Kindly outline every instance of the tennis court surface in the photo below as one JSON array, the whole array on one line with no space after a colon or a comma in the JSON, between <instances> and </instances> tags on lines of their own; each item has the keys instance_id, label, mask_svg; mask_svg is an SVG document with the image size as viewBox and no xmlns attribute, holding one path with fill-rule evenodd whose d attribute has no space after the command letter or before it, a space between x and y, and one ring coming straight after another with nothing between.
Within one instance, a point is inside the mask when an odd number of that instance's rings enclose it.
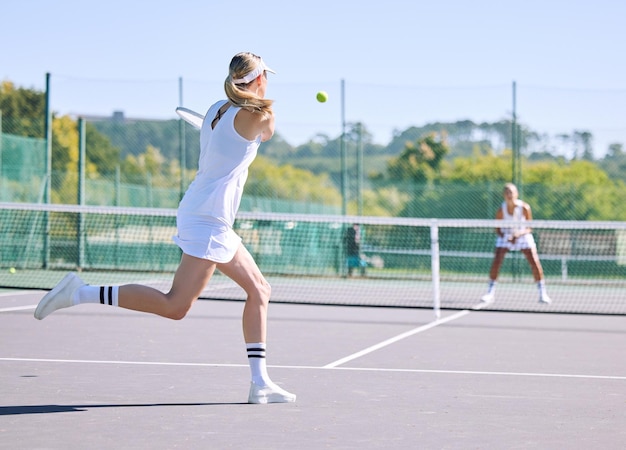
<instances>
[{"instance_id":1,"label":"tennis court surface","mask_svg":"<svg viewBox=\"0 0 626 450\"><path fill-rule=\"evenodd\" d=\"M95 305L84 305L57 312L43 321L33 319L34 307L46 291L2 290L0 300L0 448L60 449L89 448L160 449L252 448L259 449L446 448L586 448L621 449L626 441L626 316L515 313L473 310L443 310L437 322L432 310L274 303L270 308L268 356L269 371L275 382L298 395L296 404L247 405L249 374L240 325L241 301L198 300L185 320L176 322L149 315Z\"/></svg>"}]
</instances>

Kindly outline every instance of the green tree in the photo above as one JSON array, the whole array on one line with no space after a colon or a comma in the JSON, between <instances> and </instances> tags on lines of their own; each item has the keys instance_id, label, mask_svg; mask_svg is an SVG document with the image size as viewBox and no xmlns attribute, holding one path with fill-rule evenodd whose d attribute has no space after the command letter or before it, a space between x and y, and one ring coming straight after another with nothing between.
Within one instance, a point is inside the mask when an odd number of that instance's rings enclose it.
<instances>
[{"instance_id":1,"label":"green tree","mask_svg":"<svg viewBox=\"0 0 626 450\"><path fill-rule=\"evenodd\" d=\"M175 188L179 187L180 173L180 165L177 159L169 160L162 155L160 149L149 145L144 152L138 155L127 155L121 166L121 172L125 181L138 184L144 184L149 181L152 187L171 188Z\"/></svg>"},{"instance_id":2,"label":"green tree","mask_svg":"<svg viewBox=\"0 0 626 450\"><path fill-rule=\"evenodd\" d=\"M531 165L524 170L524 196L528 202L532 202L534 215L543 219L562 220L626 220L626 211L623 207L623 196L626 191L624 183L620 181L611 180L605 171L592 162L583 160L578 160L563 164L559 164L543 162Z\"/></svg>"},{"instance_id":3,"label":"green tree","mask_svg":"<svg viewBox=\"0 0 626 450\"><path fill-rule=\"evenodd\" d=\"M619 180L626 182L626 153L623 144L619 143L613 143L609 145L608 151L604 158L598 162L600 166L612 179Z\"/></svg>"},{"instance_id":4,"label":"green tree","mask_svg":"<svg viewBox=\"0 0 626 450\"><path fill-rule=\"evenodd\" d=\"M286 141L283 138L277 131L272 138L272 139L264 143L260 146L259 150L259 154L278 161L291 157L294 153L294 148Z\"/></svg>"},{"instance_id":5,"label":"green tree","mask_svg":"<svg viewBox=\"0 0 626 450\"><path fill-rule=\"evenodd\" d=\"M277 166L263 156L258 156L250 168L249 176L246 186L246 194L256 196L278 198L328 204L329 205L341 205L341 194L330 181L327 175L316 175L308 171L288 165Z\"/></svg>"},{"instance_id":6,"label":"green tree","mask_svg":"<svg viewBox=\"0 0 626 450\"><path fill-rule=\"evenodd\" d=\"M76 191L78 176L78 139L77 121L68 116L58 116L52 113L52 198L54 202L75 203L77 195ZM45 93L32 89L16 88L12 82L5 81L0 84L0 108L2 112L3 132L22 136L35 137L44 137L45 109ZM86 175L91 178L97 178L99 173L112 171L119 162L120 148L113 147L108 138L97 131L92 124L86 123L86 130Z\"/></svg>"},{"instance_id":7,"label":"green tree","mask_svg":"<svg viewBox=\"0 0 626 450\"><path fill-rule=\"evenodd\" d=\"M90 122L100 133L108 138L113 146L120 149L120 158L124 159L128 155L137 156L142 153L150 146L158 148L166 159L180 161L180 137L179 130L180 124L179 120L141 120L129 119L115 117ZM184 151L185 157L184 166L186 169L196 167L199 155L199 131L188 125L184 125L184 131L185 147Z\"/></svg>"},{"instance_id":8,"label":"green tree","mask_svg":"<svg viewBox=\"0 0 626 450\"><path fill-rule=\"evenodd\" d=\"M404 192L396 186L388 187L374 190L368 189L363 191L363 214L367 216L385 216L389 217L400 216L411 196L406 192ZM356 214L357 210L357 206L355 202L351 202L348 206L348 214Z\"/></svg>"},{"instance_id":9,"label":"green tree","mask_svg":"<svg viewBox=\"0 0 626 450\"><path fill-rule=\"evenodd\" d=\"M415 142L407 142L404 149L399 157L390 159L387 166L387 171L389 179L394 180L410 180L416 182L421 182L430 181L436 178L440 171L440 167L444 157L449 152L449 148L443 139L432 133L419 139Z\"/></svg>"},{"instance_id":10,"label":"green tree","mask_svg":"<svg viewBox=\"0 0 626 450\"><path fill-rule=\"evenodd\" d=\"M86 123L86 138L87 159L96 169L96 171L102 174L112 174L120 163L121 149L113 145L109 139L95 128L92 123Z\"/></svg>"},{"instance_id":11,"label":"green tree","mask_svg":"<svg viewBox=\"0 0 626 450\"><path fill-rule=\"evenodd\" d=\"M3 128L3 132L14 135L40 138L44 137L45 101L45 96L40 92L33 89L17 88L11 81L4 81L0 83L0 111L2 112Z\"/></svg>"},{"instance_id":12,"label":"green tree","mask_svg":"<svg viewBox=\"0 0 626 450\"><path fill-rule=\"evenodd\" d=\"M68 116L53 117L52 126L52 157L53 187L52 198L55 203L75 203L77 198L79 148L79 135L77 122ZM85 129L86 149L85 176L90 179L98 179L103 174L110 173L119 162L119 150L111 145L107 138L101 134L87 122Z\"/></svg>"},{"instance_id":13,"label":"green tree","mask_svg":"<svg viewBox=\"0 0 626 450\"><path fill-rule=\"evenodd\" d=\"M580 157L585 160L592 161L594 160L593 149L592 140L593 142L593 136L591 132L585 131L575 131L574 134L575 138L582 150Z\"/></svg>"},{"instance_id":14,"label":"green tree","mask_svg":"<svg viewBox=\"0 0 626 450\"><path fill-rule=\"evenodd\" d=\"M463 157L455 158L451 164L445 164L442 170L442 178L450 182L457 182L469 184L487 182L505 182L511 180L512 154L511 150L505 150L502 154L497 155L492 152L485 154L480 154L476 153L470 157Z\"/></svg>"}]
</instances>

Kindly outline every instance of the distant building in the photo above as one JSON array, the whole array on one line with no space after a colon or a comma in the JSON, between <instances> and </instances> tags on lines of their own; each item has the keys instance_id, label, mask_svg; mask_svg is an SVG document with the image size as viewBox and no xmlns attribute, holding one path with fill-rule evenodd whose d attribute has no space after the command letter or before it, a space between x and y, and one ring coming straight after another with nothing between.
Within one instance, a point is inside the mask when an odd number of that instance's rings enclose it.
<instances>
[{"instance_id":1,"label":"distant building","mask_svg":"<svg viewBox=\"0 0 626 450\"><path fill-rule=\"evenodd\" d=\"M125 120L124 113L123 111L114 111L113 114L112 118L113 122L122 123L124 123Z\"/></svg>"}]
</instances>

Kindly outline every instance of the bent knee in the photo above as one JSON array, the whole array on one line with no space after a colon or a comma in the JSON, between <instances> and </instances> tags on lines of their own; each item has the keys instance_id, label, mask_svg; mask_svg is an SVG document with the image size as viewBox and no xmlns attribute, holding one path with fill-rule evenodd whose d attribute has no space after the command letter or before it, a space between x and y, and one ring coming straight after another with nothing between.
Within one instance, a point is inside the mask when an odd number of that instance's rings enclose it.
<instances>
[{"instance_id":1,"label":"bent knee","mask_svg":"<svg viewBox=\"0 0 626 450\"><path fill-rule=\"evenodd\" d=\"M174 309L168 312L168 313L166 317L173 320L181 320L186 317L187 314L189 310L189 308L185 309L180 308L182 309Z\"/></svg>"},{"instance_id":2,"label":"bent knee","mask_svg":"<svg viewBox=\"0 0 626 450\"><path fill-rule=\"evenodd\" d=\"M167 318L174 320L181 320L186 317L187 314L191 308L193 302L179 302L172 300L169 303L169 304L167 309L163 315Z\"/></svg>"},{"instance_id":3,"label":"bent knee","mask_svg":"<svg viewBox=\"0 0 626 450\"><path fill-rule=\"evenodd\" d=\"M269 299L271 295L271 285L263 278L254 284L253 291L248 293L249 297L253 297L258 298L261 302L265 303L269 302Z\"/></svg>"},{"instance_id":4,"label":"bent knee","mask_svg":"<svg viewBox=\"0 0 626 450\"><path fill-rule=\"evenodd\" d=\"M269 299L271 295L271 286L267 280L263 279L259 284L259 291L262 297L268 300L270 300Z\"/></svg>"}]
</instances>

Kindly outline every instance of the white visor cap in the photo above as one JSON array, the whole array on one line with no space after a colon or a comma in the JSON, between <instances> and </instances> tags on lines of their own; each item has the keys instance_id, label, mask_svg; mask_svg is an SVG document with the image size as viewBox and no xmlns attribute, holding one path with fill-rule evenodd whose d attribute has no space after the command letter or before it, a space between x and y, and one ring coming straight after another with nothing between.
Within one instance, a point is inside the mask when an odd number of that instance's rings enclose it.
<instances>
[{"instance_id":1,"label":"white visor cap","mask_svg":"<svg viewBox=\"0 0 626 450\"><path fill-rule=\"evenodd\" d=\"M265 71L270 72L275 74L276 72L267 66L261 58L260 62L256 68L242 78L233 80L233 84L247 84L255 79Z\"/></svg>"}]
</instances>

